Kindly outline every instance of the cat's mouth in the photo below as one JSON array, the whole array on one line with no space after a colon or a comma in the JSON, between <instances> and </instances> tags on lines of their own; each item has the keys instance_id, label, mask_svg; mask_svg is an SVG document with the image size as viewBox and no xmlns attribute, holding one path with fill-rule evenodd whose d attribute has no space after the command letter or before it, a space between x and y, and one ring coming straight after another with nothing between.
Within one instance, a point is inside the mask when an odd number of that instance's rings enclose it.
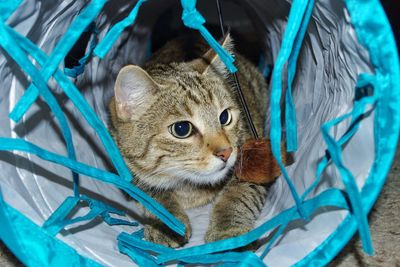
<instances>
[{"instance_id":1,"label":"cat's mouth","mask_svg":"<svg viewBox=\"0 0 400 267\"><path fill-rule=\"evenodd\" d=\"M209 174L211 174L221 172L227 169L229 169L234 166L235 159L232 159L230 162L229 160L226 162L220 161L215 167L213 170L208 173Z\"/></svg>"},{"instance_id":2,"label":"cat's mouth","mask_svg":"<svg viewBox=\"0 0 400 267\"><path fill-rule=\"evenodd\" d=\"M217 158L211 158L206 167L201 169L193 169L188 166L166 168L161 173L160 171L146 175L141 175L141 182L155 188L170 189L179 187L182 183L202 186L203 185L212 186L220 183L230 178L231 171L235 164L237 157L237 153L235 150L226 162L225 162ZM197 168L199 164L195 164Z\"/></svg>"},{"instance_id":3,"label":"cat's mouth","mask_svg":"<svg viewBox=\"0 0 400 267\"><path fill-rule=\"evenodd\" d=\"M195 184L204 185L213 185L219 183L228 178L228 175L233 167L236 161L237 156L234 152L229 159L225 162L219 159L214 159L210 161L208 170L203 170L198 172L194 172L190 175L184 177L185 180Z\"/></svg>"}]
</instances>

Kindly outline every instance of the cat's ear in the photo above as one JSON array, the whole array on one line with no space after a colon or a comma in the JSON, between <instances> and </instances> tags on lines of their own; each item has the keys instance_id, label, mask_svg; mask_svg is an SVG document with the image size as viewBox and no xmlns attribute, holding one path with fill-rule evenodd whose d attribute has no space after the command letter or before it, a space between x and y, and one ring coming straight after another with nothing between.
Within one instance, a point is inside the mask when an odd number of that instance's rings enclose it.
<instances>
[{"instance_id":1,"label":"cat's ear","mask_svg":"<svg viewBox=\"0 0 400 267\"><path fill-rule=\"evenodd\" d=\"M224 76L228 74L228 71L224 63L217 54L211 47L201 58L196 59L191 62L192 67L197 71L203 74L209 73L211 71ZM223 39L219 42L221 45L228 53L233 54L233 42L230 33L227 33Z\"/></svg>"},{"instance_id":2,"label":"cat's ear","mask_svg":"<svg viewBox=\"0 0 400 267\"><path fill-rule=\"evenodd\" d=\"M138 116L143 112L145 107L151 100L151 98L158 86L154 80L150 76L147 72L138 66L132 65L128 65L121 69L117 77L114 89L115 97L115 105L117 117L122 121L126 121Z\"/></svg>"}]
</instances>

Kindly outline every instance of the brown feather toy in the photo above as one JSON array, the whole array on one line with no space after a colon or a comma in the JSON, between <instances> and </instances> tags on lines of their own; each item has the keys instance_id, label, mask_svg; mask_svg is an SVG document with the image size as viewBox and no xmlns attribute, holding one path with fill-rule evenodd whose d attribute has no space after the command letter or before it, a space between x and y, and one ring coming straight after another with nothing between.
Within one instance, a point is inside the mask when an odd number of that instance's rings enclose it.
<instances>
[{"instance_id":1,"label":"brown feather toy","mask_svg":"<svg viewBox=\"0 0 400 267\"><path fill-rule=\"evenodd\" d=\"M281 174L281 170L274 157L271 150L271 146L269 140L265 139L248 139L239 149L238 158L235 167L235 173L241 182L242 181L258 184L268 184L274 181ZM286 166L291 160L290 155L282 152L282 161Z\"/></svg>"},{"instance_id":2,"label":"brown feather toy","mask_svg":"<svg viewBox=\"0 0 400 267\"><path fill-rule=\"evenodd\" d=\"M268 184L274 181L281 174L281 170L272 153L269 139L259 138L255 127L243 93L239 81L237 74L233 73L234 84L238 93L239 99L247 121L253 136L253 138L248 140L239 148L238 157L235 166L235 173L241 182L249 182L257 184ZM216 0L219 21L223 38L225 38L225 34L224 23L220 1ZM291 155L287 153L282 144L281 143L282 157L282 163L286 166L294 162Z\"/></svg>"}]
</instances>

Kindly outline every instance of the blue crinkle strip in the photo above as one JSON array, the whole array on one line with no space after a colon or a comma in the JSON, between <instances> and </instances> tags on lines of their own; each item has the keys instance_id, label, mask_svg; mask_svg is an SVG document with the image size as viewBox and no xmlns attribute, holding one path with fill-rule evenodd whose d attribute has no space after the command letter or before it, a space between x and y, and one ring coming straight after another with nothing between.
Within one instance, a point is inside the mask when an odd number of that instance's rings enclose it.
<instances>
[{"instance_id":1,"label":"blue crinkle strip","mask_svg":"<svg viewBox=\"0 0 400 267\"><path fill-rule=\"evenodd\" d=\"M119 244L124 247L124 251L130 251L135 254L139 251L149 251L154 256L150 259L158 264L164 265L170 262L178 261L186 263L218 263L223 262L228 263L235 260L228 257L225 251L245 246L256 240L260 237L279 226L285 227L291 220L302 219L295 206L287 209L255 229L244 235L201 245L177 250L143 240L137 237L123 233L118 236ZM305 211L309 217L319 208L329 206L336 207L342 209L348 209L345 193L337 189L329 189L314 198L307 200L303 203ZM254 256L246 257L248 266L254 266L251 264L259 264L263 261L258 257L256 258ZM239 264L244 262L239 260L240 256L235 264ZM242 254L242 260L244 260L247 254Z\"/></svg>"},{"instance_id":2,"label":"blue crinkle strip","mask_svg":"<svg viewBox=\"0 0 400 267\"><path fill-rule=\"evenodd\" d=\"M296 114L292 96L292 86L296 71L296 67L297 61L303 42L304 38L312 13L314 5L314 0L309 0L301 24L299 31L294 41L293 49L288 60L288 67L287 80L288 86L286 90L285 105L285 115L286 137L286 141L287 151L290 152L296 151L298 146L297 143L297 133Z\"/></svg>"},{"instance_id":3,"label":"blue crinkle strip","mask_svg":"<svg viewBox=\"0 0 400 267\"><path fill-rule=\"evenodd\" d=\"M97 46L94 50L94 53L101 58L103 58L108 52L120 36L124 29L131 25L135 22L140 7L146 0L139 0L126 18L115 24L103 39Z\"/></svg>"},{"instance_id":4,"label":"blue crinkle strip","mask_svg":"<svg viewBox=\"0 0 400 267\"><path fill-rule=\"evenodd\" d=\"M11 151L21 151L33 154L43 159L66 167L78 173L80 173L106 183L113 185L129 194L133 198L140 202L145 207L178 234L184 235L185 229L184 225L173 216L162 206L137 187L133 186L132 183L122 180L119 176L113 173L102 170L96 168L60 155L51 152L41 148L31 143L21 139L5 138L0 137L0 150Z\"/></svg>"},{"instance_id":5,"label":"blue crinkle strip","mask_svg":"<svg viewBox=\"0 0 400 267\"><path fill-rule=\"evenodd\" d=\"M293 44L301 25L303 19L303 15L306 11L308 0L294 0L291 7L288 20L284 34L280 51L276 60L272 74L271 87L270 110L271 117L270 136L272 152L282 172L284 178L290 189L292 196L299 211L304 217L305 215L302 206L301 200L298 195L294 186L288 174L282 161L281 148L281 136L282 132L281 121L281 115L280 102L282 91L282 73L284 66L288 59L293 48Z\"/></svg>"},{"instance_id":6,"label":"blue crinkle strip","mask_svg":"<svg viewBox=\"0 0 400 267\"><path fill-rule=\"evenodd\" d=\"M53 96L39 72L35 67L29 60L27 56L19 45L13 41L13 39L7 30L7 26L3 24L0 24L0 45L22 68L32 79L33 83L38 87L35 87L42 95L44 99L47 103L55 115L60 125L67 147L67 151L70 158L76 159L76 157L71 131L65 116L60 107L54 96ZM78 174L73 172L74 189L73 187L75 196L79 195L78 188L79 179Z\"/></svg>"},{"instance_id":7,"label":"blue crinkle strip","mask_svg":"<svg viewBox=\"0 0 400 267\"><path fill-rule=\"evenodd\" d=\"M128 193L141 202L151 211L175 231L180 234L184 234L184 226L170 214L167 210L141 191L131 192L137 190L130 183L132 178L131 174L114 143L107 130L69 79L59 70L52 70L53 67L57 68L58 63L80 35L84 27L93 20L101 9L105 2L104 0L96 0L91 3L85 9L72 24L67 33L62 39L63 43L56 46L54 53L49 57L26 38L20 35L6 25L0 25L2 33L1 40L1 44L10 54L27 72L32 77L33 83L19 102L21 108L13 109L19 111L14 119L18 120L18 117L24 113L20 110L26 111L35 97L38 86L44 93L46 99L58 118L61 118L61 127L66 139L67 147L73 149L71 133L63 114L59 108L57 102L52 100L52 95L48 89L42 75L51 74L55 72L55 77L67 95L82 113L88 122L96 131L99 135L110 155L111 159L124 180L127 182L125 186ZM43 67L40 73L30 62L19 46L13 46L14 38L22 44L22 48L32 55ZM51 220L58 221L57 214L65 216L66 211L57 213ZM72 161L72 165L77 164L75 160L75 156L69 153L69 156ZM105 219L113 223L117 223L116 219L105 216ZM24 102L24 96L28 96L29 102ZM33 144L28 146L28 151L31 151ZM67 34L71 34L73 38L66 38ZM13 141L4 139L4 143ZM74 182L75 189L77 189L77 182ZM74 190L76 198L78 196L77 191ZM141 192L138 199L137 192ZM100 180L105 178L100 175ZM113 183L118 184L118 181Z\"/></svg>"},{"instance_id":8,"label":"blue crinkle strip","mask_svg":"<svg viewBox=\"0 0 400 267\"><path fill-rule=\"evenodd\" d=\"M90 32L92 36L91 35L91 40L89 46L88 52L81 58L78 61L79 64L74 66L70 68L64 68L64 73L68 76L73 78L77 77L83 73L85 69L85 65L89 62L89 60L92 55L93 51L97 45L97 40L98 30L95 23L93 21L88 27L86 31Z\"/></svg>"},{"instance_id":9,"label":"blue crinkle strip","mask_svg":"<svg viewBox=\"0 0 400 267\"><path fill-rule=\"evenodd\" d=\"M204 17L200 14L196 8L196 0L181 0L183 10L182 19L184 25L190 28L198 30L203 37L212 48L217 53L220 58L224 63L229 71L233 73L237 71L237 69L234 64L233 65L234 60L233 56L226 51L214 38L204 26L205 21Z\"/></svg>"}]
</instances>

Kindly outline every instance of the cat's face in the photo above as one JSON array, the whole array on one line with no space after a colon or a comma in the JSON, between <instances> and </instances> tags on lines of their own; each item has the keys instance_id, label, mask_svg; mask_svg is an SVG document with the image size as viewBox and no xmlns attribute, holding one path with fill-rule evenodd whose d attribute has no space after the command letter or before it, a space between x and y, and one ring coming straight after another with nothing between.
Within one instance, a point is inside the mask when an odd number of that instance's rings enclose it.
<instances>
[{"instance_id":1,"label":"cat's face","mask_svg":"<svg viewBox=\"0 0 400 267\"><path fill-rule=\"evenodd\" d=\"M228 173L234 165L237 157L237 148L243 131L239 116L238 106L233 98L232 88L228 86L223 76L219 75L217 70L203 66L197 61L185 63L178 63L156 66L148 73L139 67L135 66L127 66L121 70L117 79L115 89L115 96L110 106L112 121L115 129L114 134L120 148L130 167L139 178L141 182L156 188L174 188L183 183L188 183L200 185L215 184L226 178Z\"/></svg>"}]
</instances>

